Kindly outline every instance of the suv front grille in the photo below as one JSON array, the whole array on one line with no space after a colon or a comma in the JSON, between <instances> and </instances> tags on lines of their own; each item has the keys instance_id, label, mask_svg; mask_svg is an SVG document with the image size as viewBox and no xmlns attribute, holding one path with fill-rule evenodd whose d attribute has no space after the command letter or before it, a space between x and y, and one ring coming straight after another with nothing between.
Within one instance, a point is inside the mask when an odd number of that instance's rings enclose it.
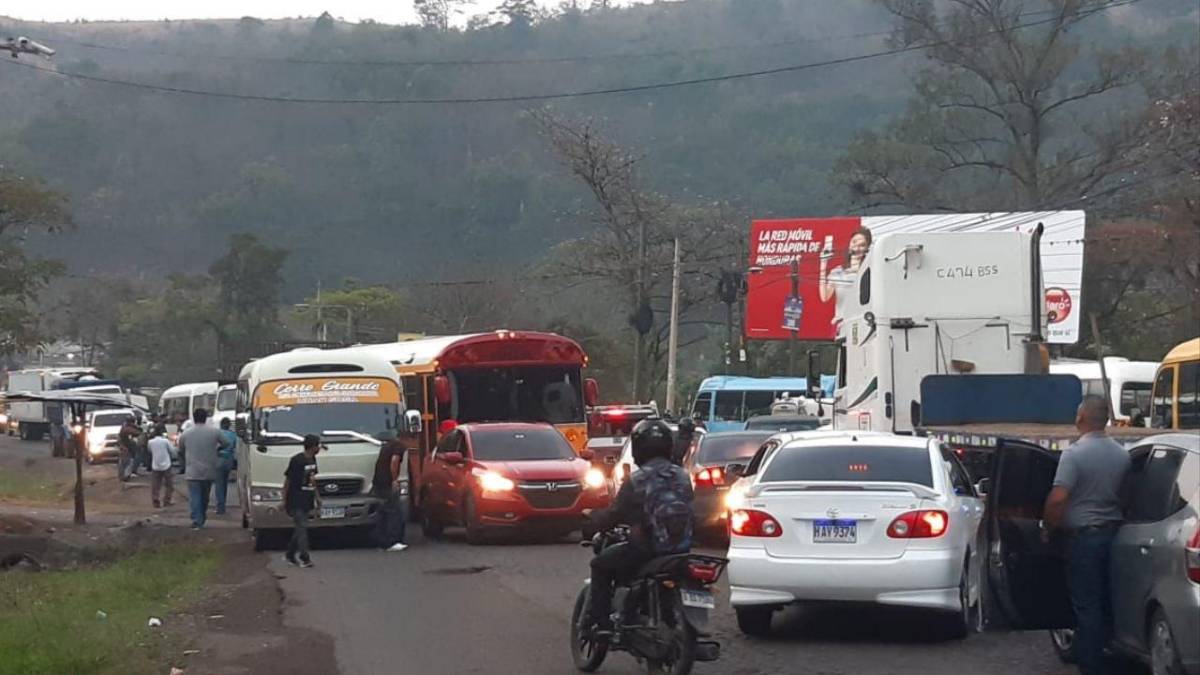
<instances>
[{"instance_id":1,"label":"suv front grille","mask_svg":"<svg viewBox=\"0 0 1200 675\"><path fill-rule=\"evenodd\" d=\"M519 484L521 494L534 509L559 509L571 507L576 501L581 491L581 485L574 481L561 482L557 481L533 481Z\"/></svg>"}]
</instances>

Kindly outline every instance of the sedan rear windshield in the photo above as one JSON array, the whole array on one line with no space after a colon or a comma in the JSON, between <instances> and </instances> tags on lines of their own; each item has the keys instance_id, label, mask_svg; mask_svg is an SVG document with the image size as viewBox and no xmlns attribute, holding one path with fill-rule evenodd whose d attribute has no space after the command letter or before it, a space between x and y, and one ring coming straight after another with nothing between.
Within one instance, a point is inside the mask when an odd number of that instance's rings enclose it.
<instances>
[{"instance_id":1,"label":"sedan rear windshield","mask_svg":"<svg viewBox=\"0 0 1200 675\"><path fill-rule=\"evenodd\" d=\"M766 440L771 436L770 432L761 434L741 434L726 436L720 434L702 437L696 457L696 462L700 464L711 464L750 459Z\"/></svg>"},{"instance_id":2,"label":"sedan rear windshield","mask_svg":"<svg viewBox=\"0 0 1200 675\"><path fill-rule=\"evenodd\" d=\"M492 430L484 431L475 430L471 435L472 453L475 459L487 461L508 461L570 459L575 457L574 450L562 435L555 429L537 429L535 430L507 431Z\"/></svg>"},{"instance_id":3,"label":"sedan rear windshield","mask_svg":"<svg viewBox=\"0 0 1200 675\"><path fill-rule=\"evenodd\" d=\"M833 447L805 447L783 448L766 467L760 482L803 481L892 482L914 483L934 487L929 451L925 448L844 445Z\"/></svg>"}]
</instances>

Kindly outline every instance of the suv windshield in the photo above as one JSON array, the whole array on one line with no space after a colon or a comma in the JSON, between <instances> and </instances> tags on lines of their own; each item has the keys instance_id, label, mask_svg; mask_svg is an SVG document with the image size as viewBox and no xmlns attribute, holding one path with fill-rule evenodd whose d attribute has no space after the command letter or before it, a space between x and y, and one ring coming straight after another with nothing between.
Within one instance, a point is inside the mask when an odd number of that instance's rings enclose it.
<instances>
[{"instance_id":1,"label":"suv windshield","mask_svg":"<svg viewBox=\"0 0 1200 675\"><path fill-rule=\"evenodd\" d=\"M126 419L132 418L132 415L125 413L106 413L94 415L92 419L92 427L118 427L123 425Z\"/></svg>"},{"instance_id":2,"label":"suv windshield","mask_svg":"<svg viewBox=\"0 0 1200 675\"><path fill-rule=\"evenodd\" d=\"M700 464L721 463L737 460L743 460L751 458L772 433L768 432L759 434L742 434L730 435L716 434L703 436L700 440L696 458L696 462Z\"/></svg>"},{"instance_id":3,"label":"suv windshield","mask_svg":"<svg viewBox=\"0 0 1200 675\"><path fill-rule=\"evenodd\" d=\"M507 461L573 459L575 454L571 446L559 432L553 429L531 429L518 431L506 430L473 430L471 434L472 453L475 459L486 461Z\"/></svg>"},{"instance_id":4,"label":"suv windshield","mask_svg":"<svg viewBox=\"0 0 1200 675\"><path fill-rule=\"evenodd\" d=\"M382 434L400 430L399 407L393 403L325 403L321 404L282 405L260 408L255 411L260 431L272 433L289 433L298 435L321 434L325 431L350 430L376 437ZM338 434L324 436L325 443L361 442L353 437ZM279 439L283 442L294 443L294 439ZM266 441L277 440L268 438L260 439Z\"/></svg>"},{"instance_id":5,"label":"suv windshield","mask_svg":"<svg viewBox=\"0 0 1200 675\"><path fill-rule=\"evenodd\" d=\"M766 466L760 482L801 481L841 481L857 483L882 482L899 482L919 484L932 487L933 481L929 451L925 448L842 445L834 447L795 447L781 449Z\"/></svg>"}]
</instances>

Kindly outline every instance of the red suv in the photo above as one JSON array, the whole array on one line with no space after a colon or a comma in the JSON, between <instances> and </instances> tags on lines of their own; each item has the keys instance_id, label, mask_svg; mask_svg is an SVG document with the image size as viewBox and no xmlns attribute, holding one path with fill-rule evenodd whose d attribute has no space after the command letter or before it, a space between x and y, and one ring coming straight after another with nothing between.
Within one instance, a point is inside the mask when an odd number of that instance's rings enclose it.
<instances>
[{"instance_id":1,"label":"red suv","mask_svg":"<svg viewBox=\"0 0 1200 675\"><path fill-rule=\"evenodd\" d=\"M488 530L514 529L521 526L534 527L560 534L586 528L584 509L606 508L610 502L606 478L600 470L593 468L588 458L579 456L558 430L547 424L509 423L462 424L441 438L424 468L420 499L423 529L428 536L439 537L446 525L464 525L469 544L482 542Z\"/></svg>"}]
</instances>

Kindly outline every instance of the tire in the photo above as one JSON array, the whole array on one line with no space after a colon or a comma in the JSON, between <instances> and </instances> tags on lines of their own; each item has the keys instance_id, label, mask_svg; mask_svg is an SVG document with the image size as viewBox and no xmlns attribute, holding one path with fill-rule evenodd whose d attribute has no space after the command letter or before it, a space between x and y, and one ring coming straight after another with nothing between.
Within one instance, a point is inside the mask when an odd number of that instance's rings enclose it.
<instances>
[{"instance_id":1,"label":"tire","mask_svg":"<svg viewBox=\"0 0 1200 675\"><path fill-rule=\"evenodd\" d=\"M743 634L752 637L766 637L770 635L772 618L775 610L769 606L735 607L738 627Z\"/></svg>"},{"instance_id":2,"label":"tire","mask_svg":"<svg viewBox=\"0 0 1200 675\"><path fill-rule=\"evenodd\" d=\"M590 584L580 590L575 603L571 621L570 634L572 658L577 669L583 672L594 672L599 669L605 659L609 647L607 643L597 644L583 637L582 633L586 627L581 625L584 620L589 600Z\"/></svg>"},{"instance_id":3,"label":"tire","mask_svg":"<svg viewBox=\"0 0 1200 675\"><path fill-rule=\"evenodd\" d=\"M670 661L661 661L650 659L646 660L646 670L649 675L690 675L695 661L697 637L695 631L685 619L682 612L682 603L677 593L671 604L672 620L675 628L672 632L674 652Z\"/></svg>"},{"instance_id":4,"label":"tire","mask_svg":"<svg viewBox=\"0 0 1200 675\"><path fill-rule=\"evenodd\" d=\"M428 508L421 508L421 525L424 536L429 539L437 540L442 538L444 533L444 526L436 517L432 509ZM422 500L422 504L428 504L427 497L423 495Z\"/></svg>"},{"instance_id":5,"label":"tire","mask_svg":"<svg viewBox=\"0 0 1200 675\"><path fill-rule=\"evenodd\" d=\"M1048 631L1052 646L1057 656L1062 663L1067 664L1075 664L1075 657L1073 652L1074 636L1074 629L1056 629Z\"/></svg>"},{"instance_id":6,"label":"tire","mask_svg":"<svg viewBox=\"0 0 1200 675\"><path fill-rule=\"evenodd\" d=\"M463 522L466 533L466 540L469 545L480 545L485 543L485 532L482 526L477 523L477 514L473 495L468 494L464 500L463 513Z\"/></svg>"},{"instance_id":7,"label":"tire","mask_svg":"<svg viewBox=\"0 0 1200 675\"><path fill-rule=\"evenodd\" d=\"M1172 629L1162 609L1158 608L1154 612L1147 628L1147 644L1149 648L1149 652L1151 671L1153 675L1184 675L1184 670Z\"/></svg>"},{"instance_id":8,"label":"tire","mask_svg":"<svg viewBox=\"0 0 1200 675\"><path fill-rule=\"evenodd\" d=\"M959 590L960 610L946 619L946 628L945 632L948 639L962 640L978 630L982 617L977 615L977 611L983 607L973 607L970 603L969 587L970 583L970 572L969 565L964 565L960 578Z\"/></svg>"}]
</instances>

